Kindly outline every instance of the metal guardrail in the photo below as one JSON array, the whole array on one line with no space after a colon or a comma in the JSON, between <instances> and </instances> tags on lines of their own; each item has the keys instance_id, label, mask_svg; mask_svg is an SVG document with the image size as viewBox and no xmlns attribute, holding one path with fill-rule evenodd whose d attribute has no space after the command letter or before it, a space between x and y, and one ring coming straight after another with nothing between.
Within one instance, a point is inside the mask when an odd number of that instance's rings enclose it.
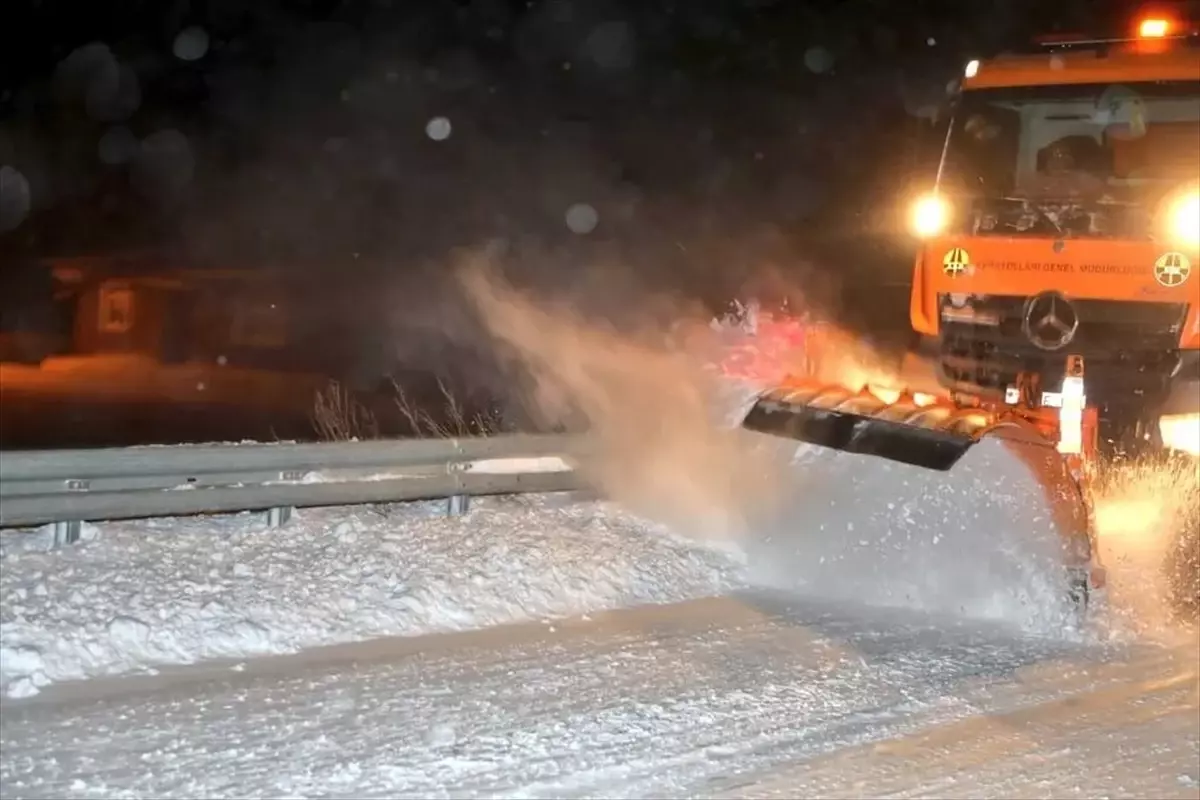
<instances>
[{"instance_id":1,"label":"metal guardrail","mask_svg":"<svg viewBox=\"0 0 1200 800\"><path fill-rule=\"evenodd\" d=\"M0 529L53 523L59 542L75 541L81 522L244 511L266 510L273 525L283 523L294 508L447 498L449 514L465 512L469 496L575 490L584 486L571 464L585 451L581 438L550 435L510 435L459 439L392 440L303 444L241 444L158 446L89 450L17 451L0 454Z\"/></svg>"}]
</instances>

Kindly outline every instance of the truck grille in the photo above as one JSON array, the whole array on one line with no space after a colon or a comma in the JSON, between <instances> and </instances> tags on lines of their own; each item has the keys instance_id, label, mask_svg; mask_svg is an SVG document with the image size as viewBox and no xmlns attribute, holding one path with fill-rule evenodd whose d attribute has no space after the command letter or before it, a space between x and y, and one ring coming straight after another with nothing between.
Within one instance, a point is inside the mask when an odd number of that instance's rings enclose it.
<instances>
[{"instance_id":1,"label":"truck grille","mask_svg":"<svg viewBox=\"0 0 1200 800\"><path fill-rule=\"evenodd\" d=\"M1044 351L1029 341L1022 329L1027 296L994 296L970 299L966 310L953 309L946 294L939 296L939 313L943 315L941 342L941 369L947 382L966 391L978 389L1000 393L1023 372L1038 373L1049 385L1061 380L1066 354L1084 355L1089 387L1109 386L1104 391L1125 391L1121 384L1134 394L1161 389L1179 362L1177 341L1188 310L1188 304L1094 300L1071 300L1080 323L1072 343L1057 351ZM953 319L943 316L949 311Z\"/></svg>"},{"instance_id":2,"label":"truck grille","mask_svg":"<svg viewBox=\"0 0 1200 800\"><path fill-rule=\"evenodd\" d=\"M1150 238L1153 227L1153 215L1140 205L1105 203L1084 204L1076 202L1001 198L997 199L979 199L974 202L971 214L963 221L968 230L962 232L975 236L1032 237L1063 239L1085 238L1145 240Z\"/></svg>"}]
</instances>

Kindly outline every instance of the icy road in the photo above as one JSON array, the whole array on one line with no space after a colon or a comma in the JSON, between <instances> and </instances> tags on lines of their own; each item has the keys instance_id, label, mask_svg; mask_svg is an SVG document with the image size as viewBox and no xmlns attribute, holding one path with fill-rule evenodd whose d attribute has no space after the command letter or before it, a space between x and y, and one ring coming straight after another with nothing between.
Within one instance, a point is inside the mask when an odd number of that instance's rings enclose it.
<instances>
[{"instance_id":1,"label":"icy road","mask_svg":"<svg viewBox=\"0 0 1200 800\"><path fill-rule=\"evenodd\" d=\"M890 612L850 613L759 592L600 614L591 618L344 646L226 666L75 684L6 706L0 720L3 797L677 797L949 797L1200 797L1200 716L1194 639L1167 646L1087 646L1016 636L1002 627Z\"/></svg>"},{"instance_id":2,"label":"icy road","mask_svg":"<svg viewBox=\"0 0 1200 800\"><path fill-rule=\"evenodd\" d=\"M1200 644L1194 632L1120 625L1072 633L1056 605L1048 555L1003 524L1030 506L1017 486L991 480L991 496L965 474L952 493L887 466L876 467L877 481L901 480L927 503L890 507L881 492L856 491L830 463L810 474L803 505L737 542L685 537L607 503L533 497L479 501L465 517L446 517L435 503L302 511L284 530L268 529L253 515L103 524L86 529L86 542L50 550L42 533L0 535L0 798L368 797L1200 797ZM853 520L827 512L839 489L859 512ZM1124 519L1151 519L1136 503ZM1149 596L1129 583L1127 596Z\"/></svg>"}]
</instances>

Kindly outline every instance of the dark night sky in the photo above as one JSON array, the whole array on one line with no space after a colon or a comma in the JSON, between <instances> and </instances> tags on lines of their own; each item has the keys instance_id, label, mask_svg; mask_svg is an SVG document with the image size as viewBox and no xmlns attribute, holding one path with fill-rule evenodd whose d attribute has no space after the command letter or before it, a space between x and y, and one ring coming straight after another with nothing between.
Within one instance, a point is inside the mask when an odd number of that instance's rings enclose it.
<instances>
[{"instance_id":1,"label":"dark night sky","mask_svg":"<svg viewBox=\"0 0 1200 800\"><path fill-rule=\"evenodd\" d=\"M968 58L1028 43L1032 35L1058 29L1093 30L1104 25L1101 0L674 0L652 3L641 0L123 0L7 0L0 11L0 290L13 319L47 316L20 298L46 295L46 286L14 290L22 274L47 282L38 258L150 251L152 265L273 269L296 282L322 320L306 323L349 374L378 375L394 364L473 364L466 355L447 355L448 331L472 329L450 275L456 254L486 246L509 280L561 295L610 321L644 317L681 299L719 308L733 297L767 296L802 284L806 300L824 293L838 314L842 287L900 283L910 275L912 246L898 223L904 198L931 180L942 138L930 118ZM886 305L903 316L904 299Z\"/></svg>"},{"instance_id":2,"label":"dark night sky","mask_svg":"<svg viewBox=\"0 0 1200 800\"><path fill-rule=\"evenodd\" d=\"M264 167L289 170L288 191L319 195L332 189L379 194L388 206L388 171L414 158L430 173L407 183L454 183L443 171L464 165L435 164L411 129L421 109L454 108L466 150L485 142L497 151L513 151L521 140L564 122L589 142L555 143L560 150L582 145L581 161L623 161L625 176L639 172L636 155L614 152L614 141L625 138L677 140L668 120L655 131L654 115L684 111L710 127L734 113L746 134L726 133L710 163L689 170L742 169L743 149L753 157L786 127L802 119L806 138L797 148L826 150L850 128L869 126L905 103L911 108L936 98L937 88L967 54L1020 35L1033 23L1044 28L1063 15L1064 4L986 0L951 2L712 0L650 4L621 0L362 2L319 0L157 0L83 3L22 1L5 4L0 156L33 182L32 214L6 236L36 249L106 247L174 232L184 219L210 221L229 192L264 191L247 173ZM313 147L323 152L371 149L377 163L302 176ZM371 226L326 221L332 250L380 248ZM165 128L184 134L194 176L168 177L172 140L145 138ZM207 36L200 59L184 61L173 52L180 33L193 25ZM160 164L147 166L118 153L99 154L102 139L111 148L139 140L144 161L158 143ZM664 174L633 176L644 192L669 192L680 184ZM109 50L77 57L73 88L62 64L73 50L99 42ZM1029 23L1029 9L1041 9L1048 22ZM111 68L111 87L95 74ZM462 206L461 191L442 190Z\"/></svg>"},{"instance_id":3,"label":"dark night sky","mask_svg":"<svg viewBox=\"0 0 1200 800\"><path fill-rule=\"evenodd\" d=\"M895 239L894 200L929 174L939 135L923 116L945 98L945 87L969 57L1026 41L1031 33L1099 24L1098 0L912 0L678 0L653 4L631 0L370 0L133 0L86 3L22 1L5 4L0 130L0 165L10 169L0 194L0 256L93 255L153 247L200 265L284 267L301 276L362 276L363 287L425 273L457 249L502 241L542 280L570 281L583 264L603 263L653 287L730 291L766 262L821 268L827 258L813 238Z\"/></svg>"}]
</instances>

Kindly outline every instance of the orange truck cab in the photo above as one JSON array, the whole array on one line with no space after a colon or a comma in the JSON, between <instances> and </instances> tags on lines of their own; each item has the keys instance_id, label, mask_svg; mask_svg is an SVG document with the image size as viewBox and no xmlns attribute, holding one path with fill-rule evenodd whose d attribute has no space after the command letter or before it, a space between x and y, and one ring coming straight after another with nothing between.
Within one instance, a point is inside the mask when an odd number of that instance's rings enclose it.
<instances>
[{"instance_id":1,"label":"orange truck cab","mask_svg":"<svg viewBox=\"0 0 1200 800\"><path fill-rule=\"evenodd\" d=\"M935 359L939 382L952 392L1000 397L1023 374L1037 374L1045 386L1061 384L1067 354L1086 359L1088 398L1112 424L1144 425L1179 381L1200 381L1200 25L1163 15L1137 19L1117 38L1044 41L1039 52L969 62L956 95L935 185L912 205L912 227L920 240L910 302L911 324Z\"/></svg>"}]
</instances>

